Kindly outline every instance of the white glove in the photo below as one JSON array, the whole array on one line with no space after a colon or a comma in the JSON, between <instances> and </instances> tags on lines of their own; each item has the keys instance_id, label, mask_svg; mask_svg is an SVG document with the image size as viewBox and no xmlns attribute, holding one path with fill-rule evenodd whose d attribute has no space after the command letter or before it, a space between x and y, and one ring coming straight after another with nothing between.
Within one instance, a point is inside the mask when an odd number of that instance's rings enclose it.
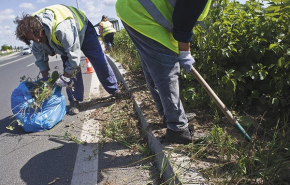
<instances>
[{"instance_id":1,"label":"white glove","mask_svg":"<svg viewBox=\"0 0 290 185\"><path fill-rule=\"evenodd\" d=\"M59 75L61 76L56 80L55 84L60 87L64 87L68 86L71 80L70 78L66 77L62 76L64 75Z\"/></svg>"},{"instance_id":2,"label":"white glove","mask_svg":"<svg viewBox=\"0 0 290 185\"><path fill-rule=\"evenodd\" d=\"M180 66L186 71L184 72L190 73L191 67L195 62L194 58L192 56L190 51L179 51L179 55L178 57L180 64Z\"/></svg>"}]
</instances>

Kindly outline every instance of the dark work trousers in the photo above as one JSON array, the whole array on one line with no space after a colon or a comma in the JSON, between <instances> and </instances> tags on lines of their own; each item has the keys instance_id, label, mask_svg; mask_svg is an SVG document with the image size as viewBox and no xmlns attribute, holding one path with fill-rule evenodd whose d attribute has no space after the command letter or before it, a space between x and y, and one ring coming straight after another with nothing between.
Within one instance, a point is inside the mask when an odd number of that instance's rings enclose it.
<instances>
[{"instance_id":1,"label":"dark work trousers","mask_svg":"<svg viewBox=\"0 0 290 185\"><path fill-rule=\"evenodd\" d=\"M109 48L114 45L114 34L116 33L108 33L108 34L104 36L105 42L107 47L109 47Z\"/></svg>"},{"instance_id":2,"label":"dark work trousers","mask_svg":"<svg viewBox=\"0 0 290 185\"><path fill-rule=\"evenodd\" d=\"M188 121L185 115L185 112L181 100L180 101L179 88L180 64L176 53L172 51L158 42L143 35L123 22L123 25L137 49L140 57L142 67L148 87L150 91L156 105L158 111L161 116L165 116L165 121L169 129L176 131L181 131L187 129L188 125Z\"/></svg>"},{"instance_id":3,"label":"dark work trousers","mask_svg":"<svg viewBox=\"0 0 290 185\"><path fill-rule=\"evenodd\" d=\"M84 88L82 76L81 70L80 66L78 69L77 67L76 74L71 78L73 81L73 88L67 87L66 90L68 96L68 100L71 101L83 101L84 93ZM68 57L66 56L61 56L61 58L63 62L63 67L65 71L66 65L64 64L68 61Z\"/></svg>"},{"instance_id":4,"label":"dark work trousers","mask_svg":"<svg viewBox=\"0 0 290 185\"><path fill-rule=\"evenodd\" d=\"M88 58L94 69L99 80L106 91L110 94L112 94L118 90L117 80L115 75L109 63L108 62L103 50L99 42L97 32L89 20L88 22L87 29L86 31L84 40L82 44L81 49L86 57Z\"/></svg>"}]
</instances>

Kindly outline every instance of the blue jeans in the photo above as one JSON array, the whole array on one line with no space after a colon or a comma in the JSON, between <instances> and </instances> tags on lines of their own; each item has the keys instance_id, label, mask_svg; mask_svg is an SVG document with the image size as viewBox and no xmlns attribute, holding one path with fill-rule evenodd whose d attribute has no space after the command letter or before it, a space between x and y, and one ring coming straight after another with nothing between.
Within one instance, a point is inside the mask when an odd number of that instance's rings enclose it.
<instances>
[{"instance_id":1,"label":"blue jeans","mask_svg":"<svg viewBox=\"0 0 290 185\"><path fill-rule=\"evenodd\" d=\"M176 131L181 131L188 128L188 123L182 103L180 99L179 90L179 86L180 66L177 54L159 43L141 34L123 22L124 26L137 49L140 57L142 67L146 80L149 89L158 111L161 116L165 116L165 121L167 125L167 128Z\"/></svg>"},{"instance_id":2,"label":"blue jeans","mask_svg":"<svg viewBox=\"0 0 290 185\"><path fill-rule=\"evenodd\" d=\"M84 93L84 88L82 76L81 69L80 66L77 70L75 77L70 78L73 80L73 89L69 87L66 88L66 91L68 96L68 100L71 101L83 101ZM68 61L68 57L66 56L61 56L61 58L63 62L63 67L65 71L66 65L64 64Z\"/></svg>"},{"instance_id":3,"label":"blue jeans","mask_svg":"<svg viewBox=\"0 0 290 185\"><path fill-rule=\"evenodd\" d=\"M106 57L99 42L97 32L89 20L84 40L82 44L81 49L86 57L88 58L93 67L100 82L106 91L110 94L112 94L118 90L117 80L115 75L109 63L108 62Z\"/></svg>"}]
</instances>

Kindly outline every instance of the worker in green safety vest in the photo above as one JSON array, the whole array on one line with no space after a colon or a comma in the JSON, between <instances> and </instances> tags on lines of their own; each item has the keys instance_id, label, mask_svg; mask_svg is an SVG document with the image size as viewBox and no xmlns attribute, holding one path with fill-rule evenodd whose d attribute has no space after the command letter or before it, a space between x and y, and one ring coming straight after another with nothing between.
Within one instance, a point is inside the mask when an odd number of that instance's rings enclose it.
<instances>
[{"instance_id":1,"label":"worker in green safety vest","mask_svg":"<svg viewBox=\"0 0 290 185\"><path fill-rule=\"evenodd\" d=\"M211 0L117 0L116 5L117 16L121 19L124 26L137 49L139 54L143 70L148 86L157 108L158 112L163 118L163 124L167 128L165 138L170 142L187 144L196 139L192 131L188 126L188 119L180 99L179 90L179 84L180 68L183 68L186 72L190 72L191 67L195 61L191 54L190 47L190 43L192 39L193 32L192 30L197 21L202 21L208 13L211 4Z\"/></svg>"},{"instance_id":2,"label":"worker in green safety vest","mask_svg":"<svg viewBox=\"0 0 290 185\"><path fill-rule=\"evenodd\" d=\"M50 69L49 64L49 56L60 55L63 63L64 72L63 73L56 82L57 86L66 87L68 98L70 102L70 107L68 113L72 115L79 113L79 102L84 100L84 88L80 66L81 53L83 52L94 68L97 76L103 86L108 93L114 95L119 91L119 89L115 75L105 56L101 46L99 42L97 33L94 27L82 11L71 6L56 4L41 9L31 15L29 14L24 14L21 16L16 17L14 22L17 24L16 33L16 37L28 45L32 44L32 52L36 59L35 65L40 69L44 80L48 78Z\"/></svg>"},{"instance_id":3,"label":"worker in green safety vest","mask_svg":"<svg viewBox=\"0 0 290 185\"><path fill-rule=\"evenodd\" d=\"M116 30L114 28L112 23L107 20L107 16L104 15L103 14L102 19L99 25L99 30L100 36L101 34L105 45L106 50L110 50L111 48L114 44L114 35L116 32Z\"/></svg>"}]
</instances>

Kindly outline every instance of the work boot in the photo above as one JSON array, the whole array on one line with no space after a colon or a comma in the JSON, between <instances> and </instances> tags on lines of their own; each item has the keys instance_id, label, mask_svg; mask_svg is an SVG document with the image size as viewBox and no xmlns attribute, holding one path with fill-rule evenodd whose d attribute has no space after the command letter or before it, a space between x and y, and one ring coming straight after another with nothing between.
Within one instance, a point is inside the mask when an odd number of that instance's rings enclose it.
<instances>
[{"instance_id":1,"label":"work boot","mask_svg":"<svg viewBox=\"0 0 290 185\"><path fill-rule=\"evenodd\" d=\"M184 144L188 144L192 142L192 135L193 137L192 131L188 128L182 131L175 131L168 129L166 130L165 139L170 142L173 143Z\"/></svg>"},{"instance_id":2,"label":"work boot","mask_svg":"<svg viewBox=\"0 0 290 185\"><path fill-rule=\"evenodd\" d=\"M69 115L75 115L79 113L79 102L77 101L70 101L70 108L68 112Z\"/></svg>"},{"instance_id":3,"label":"work boot","mask_svg":"<svg viewBox=\"0 0 290 185\"><path fill-rule=\"evenodd\" d=\"M194 134L192 130L189 128L186 129L182 131L175 131L168 129L166 130L165 139L170 142L173 143L183 144L196 143L204 141L208 137L206 134L202 133L198 133Z\"/></svg>"},{"instance_id":4,"label":"work boot","mask_svg":"<svg viewBox=\"0 0 290 185\"><path fill-rule=\"evenodd\" d=\"M118 90L114 92L111 96L116 98L117 99L121 98L121 94L120 90Z\"/></svg>"},{"instance_id":5,"label":"work boot","mask_svg":"<svg viewBox=\"0 0 290 185\"><path fill-rule=\"evenodd\" d=\"M196 115L196 114L192 112L193 113L186 113L185 115L188 120L188 122L189 122L195 119ZM166 119L164 115L163 117L163 123L162 124L163 128L167 128L167 123L166 125L165 119Z\"/></svg>"}]
</instances>

